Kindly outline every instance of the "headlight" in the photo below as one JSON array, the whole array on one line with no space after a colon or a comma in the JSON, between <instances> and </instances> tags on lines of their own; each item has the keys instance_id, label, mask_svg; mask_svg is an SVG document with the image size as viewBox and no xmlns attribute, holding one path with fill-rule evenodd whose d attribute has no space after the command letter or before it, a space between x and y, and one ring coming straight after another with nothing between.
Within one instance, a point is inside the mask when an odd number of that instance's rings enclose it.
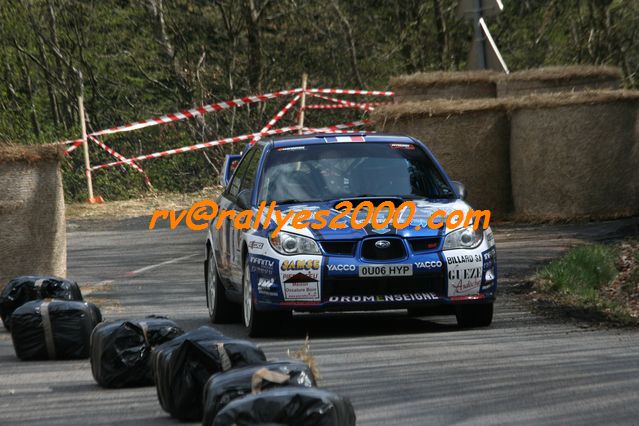
<instances>
[{"instance_id":1,"label":"headlight","mask_svg":"<svg viewBox=\"0 0 639 426\"><path fill-rule=\"evenodd\" d=\"M450 232L445 238L443 250L462 249L471 249L480 245L483 239L483 230L479 228L475 230L472 225L465 228L463 228Z\"/></svg>"},{"instance_id":2,"label":"headlight","mask_svg":"<svg viewBox=\"0 0 639 426\"><path fill-rule=\"evenodd\" d=\"M278 252L285 255L312 254L321 254L317 244L313 239L294 234L281 231L274 237L270 237L269 240L272 247Z\"/></svg>"}]
</instances>

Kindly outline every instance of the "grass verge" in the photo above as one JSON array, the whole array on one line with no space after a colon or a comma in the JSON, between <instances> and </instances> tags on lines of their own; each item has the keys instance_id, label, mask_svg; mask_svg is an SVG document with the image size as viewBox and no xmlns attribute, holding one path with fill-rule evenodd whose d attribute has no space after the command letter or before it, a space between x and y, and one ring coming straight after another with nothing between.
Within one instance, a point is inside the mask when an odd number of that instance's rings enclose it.
<instances>
[{"instance_id":1,"label":"grass verge","mask_svg":"<svg viewBox=\"0 0 639 426\"><path fill-rule=\"evenodd\" d=\"M538 272L534 278L534 290L531 294L538 307L544 310L578 319L624 326L639 325L639 240L628 240L623 242L610 245L594 244L573 248L561 258L553 262Z\"/></svg>"}]
</instances>

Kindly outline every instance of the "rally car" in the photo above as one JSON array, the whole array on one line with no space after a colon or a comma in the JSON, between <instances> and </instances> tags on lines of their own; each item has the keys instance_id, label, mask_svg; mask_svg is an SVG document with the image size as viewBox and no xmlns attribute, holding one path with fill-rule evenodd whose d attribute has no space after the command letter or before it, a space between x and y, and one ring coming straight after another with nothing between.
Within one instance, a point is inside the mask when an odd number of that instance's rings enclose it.
<instances>
[{"instance_id":1,"label":"rally car","mask_svg":"<svg viewBox=\"0 0 639 426\"><path fill-rule=\"evenodd\" d=\"M230 218L217 224L215 218L209 225L206 243L205 286L210 320L215 323L231 321L241 305L241 317L250 335L261 335L286 324L284 320L294 312L352 311L406 309L410 314L447 313L456 315L458 324L464 327L488 326L492 320L497 280L495 244L491 228L471 225L454 229L428 227L428 219L435 210L468 212L463 185L450 179L425 145L411 136L355 133L351 134L318 134L262 140L249 147L241 156L226 156L222 181L225 188L217 201L220 210L252 211L257 215L266 216L258 204L274 201L282 215L291 210L329 211L331 218L343 212L336 206L347 199L355 205L366 200L373 205L399 206L406 201L414 201L416 209L409 225L402 229L390 225L382 228L369 225L355 230L348 216L340 218L343 228L297 229L288 222L274 238L275 221L264 227L237 229Z\"/></svg>"}]
</instances>

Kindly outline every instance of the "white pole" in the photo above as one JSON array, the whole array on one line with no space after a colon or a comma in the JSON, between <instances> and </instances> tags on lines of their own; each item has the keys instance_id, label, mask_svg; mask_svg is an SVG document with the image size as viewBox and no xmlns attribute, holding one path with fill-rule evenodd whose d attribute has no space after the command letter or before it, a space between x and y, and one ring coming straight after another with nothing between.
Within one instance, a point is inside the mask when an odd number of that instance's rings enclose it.
<instances>
[{"instance_id":1,"label":"white pole","mask_svg":"<svg viewBox=\"0 0 639 426\"><path fill-rule=\"evenodd\" d=\"M483 18L480 18L479 23L486 37L502 68L505 73L509 75L509 70L496 44L493 39L491 34Z\"/></svg>"},{"instance_id":2,"label":"white pole","mask_svg":"<svg viewBox=\"0 0 639 426\"><path fill-rule=\"evenodd\" d=\"M93 202L94 198L92 182L92 175L89 155L87 139L86 124L84 108L83 97L79 95L78 99L80 120L82 136L82 142L84 154L85 172L87 183L89 199L88 200L89 202Z\"/></svg>"},{"instance_id":3,"label":"white pole","mask_svg":"<svg viewBox=\"0 0 639 426\"><path fill-rule=\"evenodd\" d=\"M300 103L300 110L298 124L300 127L298 133L302 134L302 129L304 125L304 118L306 99L306 94L308 74L303 72L302 79L302 89Z\"/></svg>"}]
</instances>

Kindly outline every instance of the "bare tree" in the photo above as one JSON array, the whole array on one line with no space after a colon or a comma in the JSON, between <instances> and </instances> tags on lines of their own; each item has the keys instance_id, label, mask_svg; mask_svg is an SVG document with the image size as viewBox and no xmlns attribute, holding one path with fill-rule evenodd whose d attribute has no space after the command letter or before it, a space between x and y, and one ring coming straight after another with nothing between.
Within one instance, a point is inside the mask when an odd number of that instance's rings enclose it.
<instances>
[{"instance_id":1,"label":"bare tree","mask_svg":"<svg viewBox=\"0 0 639 426\"><path fill-rule=\"evenodd\" d=\"M359 87L364 87L362 80L359 70L357 59L356 47L355 44L352 27L350 22L344 13L341 9L339 5L338 0L332 0L332 5L340 20L344 26L346 30L345 34L347 43L348 43L350 56L350 60L353 78L357 83Z\"/></svg>"}]
</instances>

